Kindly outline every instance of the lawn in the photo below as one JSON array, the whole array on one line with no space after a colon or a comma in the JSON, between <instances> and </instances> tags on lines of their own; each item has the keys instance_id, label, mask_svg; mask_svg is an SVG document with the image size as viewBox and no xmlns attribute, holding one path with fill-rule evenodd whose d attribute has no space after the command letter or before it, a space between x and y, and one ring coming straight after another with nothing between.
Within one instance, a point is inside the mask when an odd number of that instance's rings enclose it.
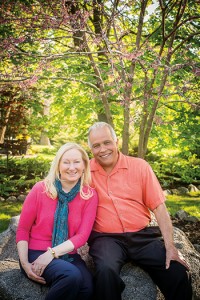
<instances>
[{"instance_id":1,"label":"lawn","mask_svg":"<svg viewBox=\"0 0 200 300\"><path fill-rule=\"evenodd\" d=\"M191 216L195 216L200 219L200 197L184 196L172 195L168 195L167 198L166 205L171 215L174 216L175 213L179 210L184 210L190 214Z\"/></svg>"},{"instance_id":2,"label":"lawn","mask_svg":"<svg viewBox=\"0 0 200 300\"><path fill-rule=\"evenodd\" d=\"M0 232L2 232L7 229L10 221L11 217L19 215L21 211L22 203L14 203L4 202L0 202Z\"/></svg>"},{"instance_id":3,"label":"lawn","mask_svg":"<svg viewBox=\"0 0 200 300\"><path fill-rule=\"evenodd\" d=\"M184 210L190 214L190 215L198 217L200 220L200 197L182 196L171 195L166 197L168 198L167 199L166 204L169 211L172 216L179 210L183 209ZM0 232L2 232L7 229L10 221L10 218L14 216L19 215L21 210L22 204L20 203L16 203L0 202Z\"/></svg>"}]
</instances>

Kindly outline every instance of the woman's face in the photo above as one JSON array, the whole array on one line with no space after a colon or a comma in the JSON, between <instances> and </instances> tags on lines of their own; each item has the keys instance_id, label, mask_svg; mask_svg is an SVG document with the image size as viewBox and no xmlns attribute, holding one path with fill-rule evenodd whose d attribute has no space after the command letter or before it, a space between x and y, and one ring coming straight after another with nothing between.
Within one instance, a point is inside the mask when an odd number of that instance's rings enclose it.
<instances>
[{"instance_id":1,"label":"woman's face","mask_svg":"<svg viewBox=\"0 0 200 300\"><path fill-rule=\"evenodd\" d=\"M59 165L60 179L65 182L71 184L73 183L76 184L81 176L85 168L83 158L82 160L82 155L80 151L76 149L73 149L66 151L61 158Z\"/></svg>"}]
</instances>

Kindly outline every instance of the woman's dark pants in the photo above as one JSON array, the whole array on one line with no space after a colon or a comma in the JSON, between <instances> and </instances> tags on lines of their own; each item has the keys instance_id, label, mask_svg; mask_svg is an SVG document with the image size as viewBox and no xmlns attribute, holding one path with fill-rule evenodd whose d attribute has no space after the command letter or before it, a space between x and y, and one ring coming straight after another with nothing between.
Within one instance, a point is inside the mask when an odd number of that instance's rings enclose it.
<instances>
[{"instance_id":1,"label":"woman's dark pants","mask_svg":"<svg viewBox=\"0 0 200 300\"><path fill-rule=\"evenodd\" d=\"M72 262L65 261L61 259L53 259L49 265L45 269L42 275L45 279L48 286L50 287L47 295L46 296L45 300L91 300L93 293L93 281L92 276L85 264L85 263L78 254L75 254L68 256L73 258ZM44 252L44 251L29 250L29 263L33 262L36 258ZM26 272L21 268L24 274Z\"/></svg>"}]
</instances>

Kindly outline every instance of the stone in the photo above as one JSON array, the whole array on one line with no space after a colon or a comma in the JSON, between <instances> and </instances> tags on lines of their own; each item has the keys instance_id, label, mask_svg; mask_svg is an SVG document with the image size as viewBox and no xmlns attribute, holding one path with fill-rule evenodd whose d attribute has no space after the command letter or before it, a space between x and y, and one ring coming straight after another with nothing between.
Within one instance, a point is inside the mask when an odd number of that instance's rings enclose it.
<instances>
[{"instance_id":1,"label":"stone","mask_svg":"<svg viewBox=\"0 0 200 300\"><path fill-rule=\"evenodd\" d=\"M7 200L5 198L0 196L0 202L5 202Z\"/></svg>"},{"instance_id":2,"label":"stone","mask_svg":"<svg viewBox=\"0 0 200 300\"><path fill-rule=\"evenodd\" d=\"M168 189L166 190L163 191L163 192L165 196L172 195L172 192Z\"/></svg>"},{"instance_id":3,"label":"stone","mask_svg":"<svg viewBox=\"0 0 200 300\"><path fill-rule=\"evenodd\" d=\"M17 197L17 201L22 202L23 203L26 197L27 196L22 194Z\"/></svg>"},{"instance_id":4,"label":"stone","mask_svg":"<svg viewBox=\"0 0 200 300\"><path fill-rule=\"evenodd\" d=\"M179 193L178 189L171 189L172 194L177 195L179 195Z\"/></svg>"},{"instance_id":5,"label":"stone","mask_svg":"<svg viewBox=\"0 0 200 300\"><path fill-rule=\"evenodd\" d=\"M16 299L25 300L44 300L48 288L45 286L40 285L31 281L27 279L20 273L18 263L17 261L9 261L9 260L5 262L4 263L0 262L0 269L4 269L0 273L0 300L18 300Z\"/></svg>"},{"instance_id":6,"label":"stone","mask_svg":"<svg viewBox=\"0 0 200 300\"><path fill-rule=\"evenodd\" d=\"M193 216L191 216L189 215L186 219L186 221L194 223L199 222L199 219L197 217Z\"/></svg>"},{"instance_id":7,"label":"stone","mask_svg":"<svg viewBox=\"0 0 200 300\"><path fill-rule=\"evenodd\" d=\"M19 218L19 216L12 218L9 226L7 230L0 234L0 300L18 300L16 299L25 300L43 300L48 289L46 286L43 286L29 280L20 273L18 262L18 257L15 240L15 234ZM126 287L122 295L122 300L164 300L163 296L152 281L148 274L138 267L129 263L124 265L121 271L121 276L125 283ZM192 281L195 300L200 299L200 254L195 249L182 231L178 228L174 228L174 235L176 246L183 255L191 267ZM94 267L92 259L88 253L88 247L86 244L84 247L80 248L79 253L86 262L91 271L94 272ZM155 225L155 220L153 220L151 225Z\"/></svg>"},{"instance_id":8,"label":"stone","mask_svg":"<svg viewBox=\"0 0 200 300\"><path fill-rule=\"evenodd\" d=\"M126 287L122 294L122 299L125 300L147 300L145 299L151 300L155 300L157 297L157 289L155 285L147 273L146 273L140 268L136 266L134 266L130 263L124 265L121 271L121 277L125 283Z\"/></svg>"},{"instance_id":9,"label":"stone","mask_svg":"<svg viewBox=\"0 0 200 300\"><path fill-rule=\"evenodd\" d=\"M200 191L195 185L191 184L188 186L189 192L199 192Z\"/></svg>"},{"instance_id":10,"label":"stone","mask_svg":"<svg viewBox=\"0 0 200 300\"><path fill-rule=\"evenodd\" d=\"M177 248L181 253L186 261L189 265L192 278L193 295L193 299L196 300L200 300L200 253L198 253L194 247L188 239L182 230L179 229L174 227L174 236L175 244Z\"/></svg>"},{"instance_id":11,"label":"stone","mask_svg":"<svg viewBox=\"0 0 200 300\"><path fill-rule=\"evenodd\" d=\"M9 196L6 200L8 202L16 202L17 201L17 197L13 196Z\"/></svg>"},{"instance_id":12,"label":"stone","mask_svg":"<svg viewBox=\"0 0 200 300\"><path fill-rule=\"evenodd\" d=\"M189 193L189 189L185 187L178 187L177 189L180 195L187 195Z\"/></svg>"},{"instance_id":13,"label":"stone","mask_svg":"<svg viewBox=\"0 0 200 300\"><path fill-rule=\"evenodd\" d=\"M186 220L187 219L189 215L186 211L182 210L180 210L175 213L175 217L176 217L181 220Z\"/></svg>"},{"instance_id":14,"label":"stone","mask_svg":"<svg viewBox=\"0 0 200 300\"><path fill-rule=\"evenodd\" d=\"M198 244L194 244L194 247L196 250L197 251L200 253L200 245Z\"/></svg>"}]
</instances>

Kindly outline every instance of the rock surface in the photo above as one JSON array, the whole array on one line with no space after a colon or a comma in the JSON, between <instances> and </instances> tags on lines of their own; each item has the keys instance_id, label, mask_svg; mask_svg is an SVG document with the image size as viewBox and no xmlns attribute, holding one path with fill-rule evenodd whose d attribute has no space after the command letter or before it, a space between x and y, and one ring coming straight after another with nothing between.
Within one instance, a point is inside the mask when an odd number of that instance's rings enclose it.
<instances>
[{"instance_id":1,"label":"rock surface","mask_svg":"<svg viewBox=\"0 0 200 300\"><path fill-rule=\"evenodd\" d=\"M7 230L0 234L0 300L43 300L48 288L44 286L42 286L27 279L20 273L18 262L18 257L15 242L15 233L18 222L19 216L11 219L10 225ZM121 275L122 278L126 284L126 288L123 293L122 298L124 300L159 300L164 299L163 297L156 287L147 273L135 266L134 267L129 263L122 268ZM194 248L183 232L179 229L175 227L174 234L175 240L177 247L191 266L192 276L192 280L194 295L194 300L200 300L200 255ZM93 270L93 265L91 257L89 257L87 250L87 246L85 246L80 249L80 253L87 263L89 267Z\"/></svg>"}]
</instances>

